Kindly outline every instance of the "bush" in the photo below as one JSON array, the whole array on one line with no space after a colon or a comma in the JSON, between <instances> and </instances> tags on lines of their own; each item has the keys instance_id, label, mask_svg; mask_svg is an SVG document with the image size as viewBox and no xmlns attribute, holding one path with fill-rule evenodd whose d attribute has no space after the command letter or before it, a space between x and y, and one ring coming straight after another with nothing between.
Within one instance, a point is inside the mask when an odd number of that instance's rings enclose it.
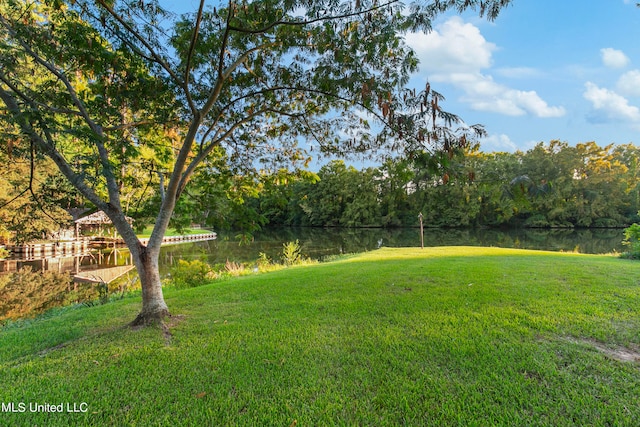
<instances>
[{"instance_id":1,"label":"bush","mask_svg":"<svg viewBox=\"0 0 640 427\"><path fill-rule=\"evenodd\" d=\"M245 274L246 269L243 264L227 260L225 263L225 271L228 275L236 277Z\"/></svg>"},{"instance_id":2,"label":"bush","mask_svg":"<svg viewBox=\"0 0 640 427\"><path fill-rule=\"evenodd\" d=\"M199 286L204 284L213 274L213 272L208 264L199 260L188 261L180 259L175 267L172 268L170 272L172 285L179 289Z\"/></svg>"},{"instance_id":3,"label":"bush","mask_svg":"<svg viewBox=\"0 0 640 427\"><path fill-rule=\"evenodd\" d=\"M288 242L283 244L283 250L282 259L285 265L292 265L300 263L302 261L301 248L298 239L294 242Z\"/></svg>"},{"instance_id":4,"label":"bush","mask_svg":"<svg viewBox=\"0 0 640 427\"><path fill-rule=\"evenodd\" d=\"M626 256L630 258L636 259L640 259L640 225L634 222L630 227L626 228L624 232L625 236L623 243L624 244L630 247L630 251L624 254Z\"/></svg>"},{"instance_id":5,"label":"bush","mask_svg":"<svg viewBox=\"0 0 640 427\"><path fill-rule=\"evenodd\" d=\"M257 266L259 271L264 271L268 270L272 263L271 259L270 259L266 253L260 251L259 256L259 257L256 263Z\"/></svg>"}]
</instances>

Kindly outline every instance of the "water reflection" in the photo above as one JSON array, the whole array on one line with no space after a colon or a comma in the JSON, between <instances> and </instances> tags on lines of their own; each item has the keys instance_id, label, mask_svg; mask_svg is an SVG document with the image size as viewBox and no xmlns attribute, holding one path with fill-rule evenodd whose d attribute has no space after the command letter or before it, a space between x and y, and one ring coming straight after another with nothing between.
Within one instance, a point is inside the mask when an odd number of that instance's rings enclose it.
<instances>
[{"instance_id":1,"label":"water reflection","mask_svg":"<svg viewBox=\"0 0 640 427\"><path fill-rule=\"evenodd\" d=\"M126 275L131 279L136 277L128 250L112 248L112 249L80 253L74 255L52 256L45 258L36 258L31 256L27 260L24 254L19 254L14 258L0 261L0 321L36 315L52 308L89 301L108 296L109 291L122 290L125 282L120 283L114 282L110 288L106 284L119 277Z\"/></svg>"},{"instance_id":2,"label":"water reflection","mask_svg":"<svg viewBox=\"0 0 640 427\"><path fill-rule=\"evenodd\" d=\"M199 259L212 264L222 264L227 260L239 262L255 261L262 252L275 261L280 261L283 243L299 240L303 255L315 259L322 260L333 255L363 252L373 250L381 246L394 247L420 246L419 229L332 229L310 228L283 228L265 230L255 234L253 243L240 245L234 237L234 233L219 233L217 240L176 245L163 247L161 257L161 273L165 275L170 266L175 264L178 259ZM551 230L529 229L507 230L481 229L425 229L425 246L490 246L541 250L564 251L598 254L625 251L621 242L623 238L623 230L619 229L568 230L564 229Z\"/></svg>"},{"instance_id":3,"label":"water reflection","mask_svg":"<svg viewBox=\"0 0 640 427\"><path fill-rule=\"evenodd\" d=\"M0 260L0 273L10 273L18 271L25 267L30 267L32 271L64 273L68 273L73 276L86 273L87 275L96 270L107 269L116 266L132 265L128 249L114 247L108 249L89 251L72 255L59 256L55 256L43 258L31 257L26 259L18 255L5 260Z\"/></svg>"}]
</instances>

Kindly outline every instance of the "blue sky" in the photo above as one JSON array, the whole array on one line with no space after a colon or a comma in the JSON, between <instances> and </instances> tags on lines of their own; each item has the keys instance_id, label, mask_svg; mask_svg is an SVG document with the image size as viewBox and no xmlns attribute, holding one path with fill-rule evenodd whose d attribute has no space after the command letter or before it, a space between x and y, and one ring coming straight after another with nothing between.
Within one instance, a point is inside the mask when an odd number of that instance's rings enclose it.
<instances>
[{"instance_id":1,"label":"blue sky","mask_svg":"<svg viewBox=\"0 0 640 427\"><path fill-rule=\"evenodd\" d=\"M460 16L449 14L438 19L431 34L409 34L408 41L421 58L420 72L412 78L412 84L423 89L427 81L447 98L443 108L460 116L469 124L483 123L489 135L481 143L481 150L488 152L526 150L538 143L557 139L573 145L580 142L594 141L602 146L612 143L640 143L640 8L636 6L636 0L513 0L512 5L504 9L495 21L490 22L470 12ZM165 6L177 12L196 11L197 0L162 0Z\"/></svg>"},{"instance_id":2,"label":"blue sky","mask_svg":"<svg viewBox=\"0 0 640 427\"><path fill-rule=\"evenodd\" d=\"M482 123L490 135L480 143L483 152L526 150L538 143L557 139L573 145L580 142L596 141L601 146L611 143L640 143L640 11L635 0L515 0L494 22L488 22L469 12L462 16L448 15L438 19L431 34L411 34L407 40L421 58L420 71L411 82L420 88L427 81L447 98L444 108L459 115L469 124Z\"/></svg>"}]
</instances>

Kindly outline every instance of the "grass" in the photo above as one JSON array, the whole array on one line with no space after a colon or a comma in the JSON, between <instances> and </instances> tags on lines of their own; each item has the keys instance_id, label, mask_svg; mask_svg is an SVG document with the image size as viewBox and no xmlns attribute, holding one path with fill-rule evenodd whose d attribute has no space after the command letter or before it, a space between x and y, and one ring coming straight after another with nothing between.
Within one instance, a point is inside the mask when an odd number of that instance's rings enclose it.
<instances>
[{"instance_id":1,"label":"grass","mask_svg":"<svg viewBox=\"0 0 640 427\"><path fill-rule=\"evenodd\" d=\"M195 288L166 291L166 300L176 317L169 320L169 332L159 326L136 331L123 327L139 310L139 298L129 298L103 306L66 310L46 319L14 325L0 332L0 402L26 403L25 413L0 413L1 425L116 425L187 426L196 425L297 426L338 425L506 425L640 425L640 263L614 257L488 248L384 249L324 264L290 268L260 275L240 277ZM85 413L30 413L28 405L33 402L87 404Z\"/></svg>"}]
</instances>

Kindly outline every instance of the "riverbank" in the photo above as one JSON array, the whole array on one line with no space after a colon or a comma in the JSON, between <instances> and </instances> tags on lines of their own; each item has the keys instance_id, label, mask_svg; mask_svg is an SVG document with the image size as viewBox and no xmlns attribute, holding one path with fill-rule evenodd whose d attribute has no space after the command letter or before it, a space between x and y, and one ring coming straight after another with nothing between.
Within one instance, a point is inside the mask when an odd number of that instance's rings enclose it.
<instances>
[{"instance_id":1,"label":"riverbank","mask_svg":"<svg viewBox=\"0 0 640 427\"><path fill-rule=\"evenodd\" d=\"M21 323L0 331L0 402L26 405L27 411L1 414L10 425L124 425L139 424L206 425L567 425L584 424L635 425L640 418L639 338L640 263L614 257L492 248L442 247L422 249L383 249L327 263L238 278L181 291L167 289L166 299L174 315L164 328L124 329L140 308L139 296L92 308L69 309L47 319ZM76 405L78 412L28 412L30 403Z\"/></svg>"}]
</instances>

